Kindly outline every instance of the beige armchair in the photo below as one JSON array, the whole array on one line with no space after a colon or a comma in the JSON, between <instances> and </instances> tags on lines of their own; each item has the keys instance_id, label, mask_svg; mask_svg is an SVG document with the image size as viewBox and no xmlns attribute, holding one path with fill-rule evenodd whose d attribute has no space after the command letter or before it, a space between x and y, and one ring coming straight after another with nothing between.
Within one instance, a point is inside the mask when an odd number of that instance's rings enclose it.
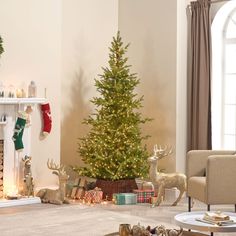
<instances>
[{"instance_id":1,"label":"beige armchair","mask_svg":"<svg viewBox=\"0 0 236 236\"><path fill-rule=\"evenodd\" d=\"M235 212L236 210L236 151L225 151L203 150L195 150L187 152L187 195L189 199L188 204L188 208L191 212L191 197L207 204L208 211L210 211L210 205L225 204L235 204Z\"/></svg>"}]
</instances>

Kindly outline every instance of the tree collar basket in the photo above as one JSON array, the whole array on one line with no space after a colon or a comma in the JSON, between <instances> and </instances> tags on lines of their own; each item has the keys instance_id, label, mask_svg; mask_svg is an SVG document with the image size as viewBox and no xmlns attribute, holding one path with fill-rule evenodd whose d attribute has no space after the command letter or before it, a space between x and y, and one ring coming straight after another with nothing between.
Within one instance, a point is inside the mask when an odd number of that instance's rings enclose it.
<instances>
[{"instance_id":1,"label":"tree collar basket","mask_svg":"<svg viewBox=\"0 0 236 236\"><path fill-rule=\"evenodd\" d=\"M113 180L108 180L98 179L96 182L96 187L98 187L102 189L103 193L103 198L108 200L112 200L112 195L115 193L129 193L133 192L134 189L138 189L135 179L129 179L119 180L111 181Z\"/></svg>"}]
</instances>

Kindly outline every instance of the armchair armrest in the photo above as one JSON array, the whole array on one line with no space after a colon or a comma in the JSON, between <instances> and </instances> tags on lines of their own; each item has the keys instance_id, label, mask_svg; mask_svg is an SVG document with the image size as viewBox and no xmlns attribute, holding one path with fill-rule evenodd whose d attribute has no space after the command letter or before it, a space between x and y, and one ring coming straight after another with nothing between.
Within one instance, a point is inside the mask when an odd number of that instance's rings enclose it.
<instances>
[{"instance_id":1,"label":"armchair armrest","mask_svg":"<svg viewBox=\"0 0 236 236\"><path fill-rule=\"evenodd\" d=\"M210 204L236 204L236 155L210 155L207 160L206 181L207 185L206 194L207 202Z\"/></svg>"},{"instance_id":2,"label":"armchair armrest","mask_svg":"<svg viewBox=\"0 0 236 236\"><path fill-rule=\"evenodd\" d=\"M187 153L187 164L186 162L187 171L186 169L187 178L189 178L193 176L204 176L205 170L206 172L207 160L210 155L229 155L234 154L236 153L235 151L217 150L192 150Z\"/></svg>"}]
</instances>

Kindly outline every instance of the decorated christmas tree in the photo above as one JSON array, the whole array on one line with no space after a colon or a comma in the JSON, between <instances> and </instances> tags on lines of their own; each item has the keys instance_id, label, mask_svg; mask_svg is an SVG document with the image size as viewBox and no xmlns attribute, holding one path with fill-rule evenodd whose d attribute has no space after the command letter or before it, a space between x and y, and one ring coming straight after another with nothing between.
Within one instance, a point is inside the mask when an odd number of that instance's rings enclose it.
<instances>
[{"instance_id":1,"label":"decorated christmas tree","mask_svg":"<svg viewBox=\"0 0 236 236\"><path fill-rule=\"evenodd\" d=\"M147 160L148 154L145 145L142 144L143 139L145 139L149 136L143 136L141 130L140 126L151 119L143 118L139 110L142 106L143 97L138 97L135 89L140 82L136 75L130 72L130 66L126 64L128 59L125 55L129 45L124 46L119 31L111 44L109 56L109 66L101 69L103 69L103 74L99 75L99 79L95 79L95 85L100 96L92 99L91 102L96 106L95 113L86 118L83 123L92 126L87 136L81 139L79 146L79 152L84 162L87 166L86 167L76 168L80 175L92 177L105 180L115 180L132 179L145 176L148 170Z\"/></svg>"}]
</instances>

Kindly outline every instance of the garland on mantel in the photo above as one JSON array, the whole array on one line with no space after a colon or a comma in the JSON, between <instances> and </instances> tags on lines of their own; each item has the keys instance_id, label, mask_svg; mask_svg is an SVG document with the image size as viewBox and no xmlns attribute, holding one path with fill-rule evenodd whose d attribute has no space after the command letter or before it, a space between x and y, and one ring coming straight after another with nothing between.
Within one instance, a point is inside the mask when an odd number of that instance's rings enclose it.
<instances>
[{"instance_id":1,"label":"garland on mantel","mask_svg":"<svg viewBox=\"0 0 236 236\"><path fill-rule=\"evenodd\" d=\"M0 57L1 55L4 51L4 49L2 45L3 44L3 40L2 39L0 35Z\"/></svg>"}]
</instances>

